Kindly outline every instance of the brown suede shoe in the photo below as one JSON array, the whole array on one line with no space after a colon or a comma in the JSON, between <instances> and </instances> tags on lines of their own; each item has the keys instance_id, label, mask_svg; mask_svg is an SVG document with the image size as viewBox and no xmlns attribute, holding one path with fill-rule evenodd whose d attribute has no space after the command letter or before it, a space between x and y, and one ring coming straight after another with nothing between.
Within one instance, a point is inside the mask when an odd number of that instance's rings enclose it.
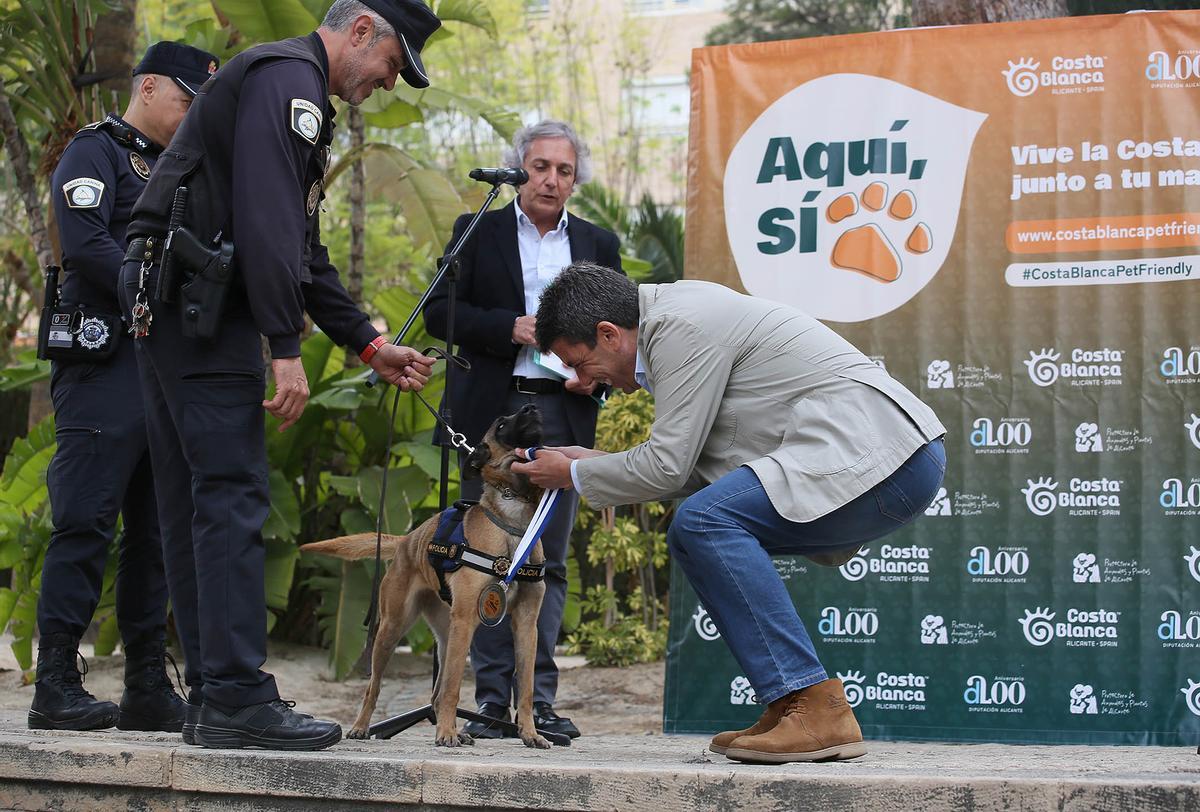
<instances>
[{"instance_id":1,"label":"brown suede shoe","mask_svg":"<svg viewBox=\"0 0 1200 812\"><path fill-rule=\"evenodd\" d=\"M770 731L778 722L790 701L791 694L769 704L755 724L744 730L722 732L713 737L708 748L712 752L724 755L732 742L736 739L743 736L751 736Z\"/></svg>"},{"instance_id":2,"label":"brown suede shoe","mask_svg":"<svg viewBox=\"0 0 1200 812\"><path fill-rule=\"evenodd\" d=\"M841 679L825 680L775 701L784 704L782 715L776 725L768 732L740 737L729 744L725 754L728 758L739 761L769 763L850 759L864 755L866 751L860 728L846 700Z\"/></svg>"}]
</instances>

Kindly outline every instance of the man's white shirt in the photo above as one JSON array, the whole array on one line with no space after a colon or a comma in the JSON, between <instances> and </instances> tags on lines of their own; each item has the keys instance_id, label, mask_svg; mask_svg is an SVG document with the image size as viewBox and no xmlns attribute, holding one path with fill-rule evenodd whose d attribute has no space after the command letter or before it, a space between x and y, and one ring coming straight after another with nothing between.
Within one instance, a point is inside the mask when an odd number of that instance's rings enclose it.
<instances>
[{"instance_id":1,"label":"man's white shirt","mask_svg":"<svg viewBox=\"0 0 1200 812\"><path fill-rule=\"evenodd\" d=\"M526 314L536 314L542 290L572 261L569 237L567 229L568 215L565 206L556 227L542 236L537 228L522 210L518 200L513 200L516 211L518 245L523 279ZM531 378L552 378L556 377L533 361L534 347L527 345L521 347L513 369L513 375Z\"/></svg>"}]
</instances>

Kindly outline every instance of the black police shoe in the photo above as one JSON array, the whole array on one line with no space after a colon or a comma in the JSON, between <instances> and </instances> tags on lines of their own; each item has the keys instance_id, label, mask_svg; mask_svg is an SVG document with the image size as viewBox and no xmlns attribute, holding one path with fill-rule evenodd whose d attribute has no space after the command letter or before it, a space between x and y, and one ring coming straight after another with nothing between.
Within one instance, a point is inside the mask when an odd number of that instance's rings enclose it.
<instances>
[{"instance_id":1,"label":"black police shoe","mask_svg":"<svg viewBox=\"0 0 1200 812\"><path fill-rule=\"evenodd\" d=\"M497 739L507 737L515 737L515 734L507 734L498 726L476 721L468 721L463 727L462 732L467 734L477 739ZM478 714L503 721L512 721L507 707L498 703L485 702L480 704L477 711Z\"/></svg>"},{"instance_id":2,"label":"black police shoe","mask_svg":"<svg viewBox=\"0 0 1200 812\"><path fill-rule=\"evenodd\" d=\"M181 731L183 742L188 745L199 745L196 736L196 727L200 718L202 706L200 702L187 702L185 709L185 716Z\"/></svg>"},{"instance_id":3,"label":"black police shoe","mask_svg":"<svg viewBox=\"0 0 1200 812\"><path fill-rule=\"evenodd\" d=\"M28 716L28 727L32 729L67 730L94 730L112 727L116 723L119 713L117 705L111 702L98 700L82 687L82 676L87 673L87 663L78 653L78 640L67 633L43 635L39 644L34 698ZM79 671L76 664L77 657L83 664L83 673Z\"/></svg>"},{"instance_id":4,"label":"black police shoe","mask_svg":"<svg viewBox=\"0 0 1200 812\"><path fill-rule=\"evenodd\" d=\"M566 735L572 739L580 737L581 733L569 718L560 716L555 713L551 705L546 702L534 702L534 720L536 728L542 731Z\"/></svg>"},{"instance_id":5,"label":"black police shoe","mask_svg":"<svg viewBox=\"0 0 1200 812\"><path fill-rule=\"evenodd\" d=\"M183 726L187 704L176 692L165 670L166 660L174 661L166 651L164 641L156 640L151 642L128 646L125 651L125 688L120 704L120 716L116 725L120 730L180 732Z\"/></svg>"},{"instance_id":6,"label":"black police shoe","mask_svg":"<svg viewBox=\"0 0 1200 812\"><path fill-rule=\"evenodd\" d=\"M205 748L230 748L257 747L282 750L321 750L336 743L342 738L342 729L338 723L318 720L307 714L298 713L292 710L293 702L277 699L270 701L233 709L226 713L205 700L195 730L196 743Z\"/></svg>"}]
</instances>

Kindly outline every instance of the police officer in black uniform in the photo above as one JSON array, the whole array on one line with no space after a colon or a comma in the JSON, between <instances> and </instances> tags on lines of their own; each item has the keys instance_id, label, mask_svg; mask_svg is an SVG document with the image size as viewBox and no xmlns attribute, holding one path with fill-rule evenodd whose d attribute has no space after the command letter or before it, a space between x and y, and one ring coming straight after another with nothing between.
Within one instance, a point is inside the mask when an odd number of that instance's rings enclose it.
<instances>
[{"instance_id":1,"label":"police officer in black uniform","mask_svg":"<svg viewBox=\"0 0 1200 812\"><path fill-rule=\"evenodd\" d=\"M257 46L237 55L203 86L136 206L121 281L124 308L131 316L147 411L171 599L185 654L189 702L183 740L208 747L324 748L340 740L341 727L294 711L280 697L273 677L261 669L267 656L262 527L270 506L262 408L281 419L281 431L298 421L309 393L299 350L305 310L331 338L355 352L387 381L406 389L422 387L434 360L386 341L347 295L320 239L318 217L334 117L330 94L359 105L377 87L393 88L398 73L415 88L429 85L418 53L441 22L421 0L335 0L319 30L305 37ZM264 402L265 383L260 336L267 338L277 392Z\"/></svg>"},{"instance_id":2,"label":"police officer in black uniform","mask_svg":"<svg viewBox=\"0 0 1200 812\"><path fill-rule=\"evenodd\" d=\"M47 476L54 529L44 562L37 614L40 633L35 694L27 722L31 728L87 730L117 725L123 729L179 731L185 708L164 671L164 631L167 595L154 490L134 348L114 318L111 328L99 320L82 341L86 345L116 343L103 361L53 360L51 391L55 409L57 448ZM218 66L215 56L188 46L165 42L151 46L135 69L132 98L123 117L113 114L81 130L67 147L50 181L65 273L60 296L66 309L118 316L117 279L124 256L131 209L143 190L160 151L176 130L198 88ZM99 604L106 561L119 513L125 519L116 579L116 615L125 653L125 691L120 704L98 700L84 689L76 663L78 643Z\"/></svg>"}]
</instances>

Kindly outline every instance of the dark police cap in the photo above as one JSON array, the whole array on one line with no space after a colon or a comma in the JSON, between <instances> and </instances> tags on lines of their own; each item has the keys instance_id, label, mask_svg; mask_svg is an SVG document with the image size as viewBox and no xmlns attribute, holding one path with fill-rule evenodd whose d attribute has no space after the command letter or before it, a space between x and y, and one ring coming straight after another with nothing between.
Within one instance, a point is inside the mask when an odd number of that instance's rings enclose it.
<instances>
[{"instance_id":1,"label":"dark police cap","mask_svg":"<svg viewBox=\"0 0 1200 812\"><path fill-rule=\"evenodd\" d=\"M384 18L395 30L405 53L406 63L400 74L407 84L416 88L426 88L430 84L420 54L428 39L441 25L441 21L422 0L360 0L367 6Z\"/></svg>"},{"instance_id":2,"label":"dark police cap","mask_svg":"<svg viewBox=\"0 0 1200 812\"><path fill-rule=\"evenodd\" d=\"M179 43L167 41L162 41L150 46L137 66L133 69L133 75L156 74L170 77L191 96L195 96L201 86L220 67L217 57L203 50Z\"/></svg>"}]
</instances>

